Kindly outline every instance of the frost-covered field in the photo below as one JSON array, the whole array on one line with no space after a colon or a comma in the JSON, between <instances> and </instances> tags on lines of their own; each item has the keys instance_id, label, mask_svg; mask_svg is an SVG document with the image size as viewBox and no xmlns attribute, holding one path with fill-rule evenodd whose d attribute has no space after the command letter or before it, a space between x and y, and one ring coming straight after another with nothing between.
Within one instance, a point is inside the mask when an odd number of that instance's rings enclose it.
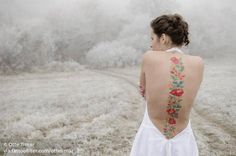
<instances>
[{"instance_id":1,"label":"frost-covered field","mask_svg":"<svg viewBox=\"0 0 236 156\"><path fill-rule=\"evenodd\" d=\"M22 141L35 143L35 149L53 148L72 149L80 155L128 155L130 151L133 140L143 116L145 103L144 99L138 94L139 67L124 68L126 69L92 70L85 69L77 72L60 72L39 74L39 73L16 75L18 76L0 76L0 135L1 143ZM236 117L235 94L236 90L235 81L235 63L228 62L222 63L211 61L206 61L205 70L205 76L191 115L192 125L199 147L200 155L218 156L235 155L236 135ZM23 154L26 155L35 155L33 154ZM69 155L67 152L63 155ZM3 149L3 143L1 149Z\"/></svg>"},{"instance_id":2,"label":"frost-covered field","mask_svg":"<svg viewBox=\"0 0 236 156\"><path fill-rule=\"evenodd\" d=\"M31 139L41 139L37 141L46 143L37 146L37 148L59 147L63 143L63 139L71 139L71 146L79 150L82 155L119 155L129 152L132 138L136 131L143 106L142 99L138 94L138 90L121 79L91 71L83 70L83 71L71 73L35 74L27 74L19 76L8 76L0 78L0 97L1 101L0 106L1 115L0 120L1 129L0 138L4 143L4 138L12 138L10 142L16 142L18 138L30 139L28 142L38 142ZM52 140L57 139L56 143Z\"/></svg>"}]
</instances>

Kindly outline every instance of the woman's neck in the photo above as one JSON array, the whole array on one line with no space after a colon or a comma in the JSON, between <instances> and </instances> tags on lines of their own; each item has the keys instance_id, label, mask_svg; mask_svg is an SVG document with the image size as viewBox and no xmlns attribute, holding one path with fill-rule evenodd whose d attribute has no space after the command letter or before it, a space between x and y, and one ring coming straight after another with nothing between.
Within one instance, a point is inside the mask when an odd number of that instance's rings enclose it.
<instances>
[{"instance_id":1,"label":"woman's neck","mask_svg":"<svg viewBox=\"0 0 236 156\"><path fill-rule=\"evenodd\" d=\"M162 50L165 51L172 48L177 48L181 49L183 47L181 46L172 45L167 47L166 47Z\"/></svg>"}]
</instances>

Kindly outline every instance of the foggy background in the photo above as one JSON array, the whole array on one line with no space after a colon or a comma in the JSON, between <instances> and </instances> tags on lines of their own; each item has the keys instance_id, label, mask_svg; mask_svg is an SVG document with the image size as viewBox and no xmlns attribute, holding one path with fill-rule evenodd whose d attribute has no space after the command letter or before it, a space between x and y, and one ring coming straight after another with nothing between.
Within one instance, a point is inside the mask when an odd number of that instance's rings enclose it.
<instances>
[{"instance_id":1,"label":"foggy background","mask_svg":"<svg viewBox=\"0 0 236 156\"><path fill-rule=\"evenodd\" d=\"M150 21L159 16L165 14L179 13L189 23L190 44L182 50L186 53L202 57L205 63L204 76L202 84L191 111L191 122L201 156L225 156L236 154L236 96L235 69L236 30L236 20L235 0L200 0L196 1L182 0L66 0L0 0L0 155L4 153L4 149L9 149L13 146L4 146L4 143L15 142L25 142L36 143L33 149L46 149L50 148L73 149L81 156L96 155L111 156L129 155L133 140L143 117L145 102L139 93L140 60L143 53L150 49L151 40ZM34 153L26 153L25 156L34 156Z\"/></svg>"},{"instance_id":2,"label":"foggy background","mask_svg":"<svg viewBox=\"0 0 236 156\"><path fill-rule=\"evenodd\" d=\"M93 0L11 0L0 0L0 69L1 73L11 73L24 71L51 70L61 70L65 68L69 70L77 70L85 66L91 68L122 67L138 65L142 54L150 48L151 41L150 36L150 24L151 20L165 13L180 13L189 25L190 39L190 43L184 52L194 55L198 55L206 59L235 58L236 40L235 22L236 12L234 8L235 1L231 0L224 1L216 0L202 0L189 2L188 0L168 0L164 1L158 0L123 0L125 1Z\"/></svg>"}]
</instances>

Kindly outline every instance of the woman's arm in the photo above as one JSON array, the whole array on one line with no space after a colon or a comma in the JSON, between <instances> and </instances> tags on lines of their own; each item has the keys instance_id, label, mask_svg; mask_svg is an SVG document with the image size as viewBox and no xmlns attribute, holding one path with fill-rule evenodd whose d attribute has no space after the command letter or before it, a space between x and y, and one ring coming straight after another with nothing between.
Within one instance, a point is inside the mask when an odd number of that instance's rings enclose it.
<instances>
[{"instance_id":1,"label":"woman's arm","mask_svg":"<svg viewBox=\"0 0 236 156\"><path fill-rule=\"evenodd\" d=\"M139 87L141 96L143 96L146 101L146 84L145 73L146 59L146 53L145 53L142 58L141 67L140 78Z\"/></svg>"}]
</instances>

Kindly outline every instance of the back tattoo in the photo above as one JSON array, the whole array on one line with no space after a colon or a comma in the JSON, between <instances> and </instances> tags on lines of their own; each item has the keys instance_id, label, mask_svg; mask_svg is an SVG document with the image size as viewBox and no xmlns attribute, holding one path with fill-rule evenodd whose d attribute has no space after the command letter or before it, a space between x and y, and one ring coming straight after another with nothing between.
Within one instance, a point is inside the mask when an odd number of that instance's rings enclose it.
<instances>
[{"instance_id":1,"label":"back tattoo","mask_svg":"<svg viewBox=\"0 0 236 156\"><path fill-rule=\"evenodd\" d=\"M169 85L169 90L168 103L166 111L168 113L168 117L166 119L166 123L164 129L164 134L167 139L169 139L175 136L176 134L175 130L176 128L176 120L178 117L178 112L180 111L181 107L182 96L184 93L183 89L184 85L184 80L185 75L183 74L184 68L183 64L182 59L181 57L177 58L176 56L172 56L170 60L171 62L170 75L171 81Z\"/></svg>"}]
</instances>

